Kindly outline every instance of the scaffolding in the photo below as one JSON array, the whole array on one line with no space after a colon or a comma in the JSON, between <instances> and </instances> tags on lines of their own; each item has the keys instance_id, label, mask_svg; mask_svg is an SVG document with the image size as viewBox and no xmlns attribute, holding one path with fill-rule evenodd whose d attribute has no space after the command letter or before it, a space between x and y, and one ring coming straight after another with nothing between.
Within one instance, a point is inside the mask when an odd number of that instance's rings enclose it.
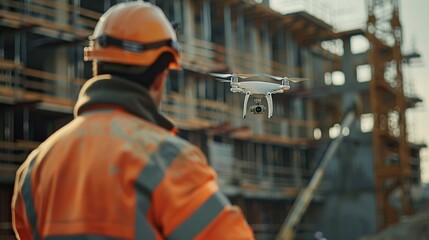
<instances>
[{"instance_id":1,"label":"scaffolding","mask_svg":"<svg viewBox=\"0 0 429 240\"><path fill-rule=\"evenodd\" d=\"M412 213L409 191L412 179L409 143L407 137L406 118L405 114L407 107L407 98L404 94L401 45L402 32L399 17L398 0L369 0L368 5L368 18L366 34L372 45L369 56L369 62L372 68L373 76L370 86L371 111L374 117L374 127L372 132L375 175L375 179L378 228L382 229L398 221L401 216L408 215ZM402 190L401 209L394 209L388 202L388 197L397 187Z\"/></svg>"}]
</instances>

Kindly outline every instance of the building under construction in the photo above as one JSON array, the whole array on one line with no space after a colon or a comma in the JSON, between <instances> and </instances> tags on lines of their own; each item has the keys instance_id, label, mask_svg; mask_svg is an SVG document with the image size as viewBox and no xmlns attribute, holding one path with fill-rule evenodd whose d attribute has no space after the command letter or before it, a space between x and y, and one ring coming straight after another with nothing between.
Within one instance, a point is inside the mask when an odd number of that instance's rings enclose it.
<instances>
[{"instance_id":1,"label":"building under construction","mask_svg":"<svg viewBox=\"0 0 429 240\"><path fill-rule=\"evenodd\" d=\"M269 7L269 1L241 0L151 0L163 10L169 19L181 23L178 36L181 43L183 71L170 73L161 110L175 122L181 130L179 134L202 149L207 154L209 162L217 171L221 188L233 203L241 207L258 239L313 239L314 232L322 231L329 240L353 239L372 234L398 221L401 216L413 214L413 207L409 192L412 185L420 184L420 149L426 145L408 141L405 112L421 100L417 97L404 93L403 65L419 55L404 55L401 50L401 27L397 0L367 0L368 15L366 25L340 32L324 20L305 10L286 13L281 13ZM13 239L10 208L15 172L28 154L51 134L72 119L72 108L82 85L91 75L91 65L83 62L83 50L100 15L119 0L1 0L0 5L0 239ZM279 76L303 77L311 80L297 84L291 83L291 90L284 94L273 95L274 115L270 120L266 113L242 118L243 95L230 93L230 85L217 81L209 76L210 72L225 73L266 73ZM368 48L356 52L356 41L367 42ZM391 192L401 191L400 199L392 199Z\"/></svg>"}]
</instances>

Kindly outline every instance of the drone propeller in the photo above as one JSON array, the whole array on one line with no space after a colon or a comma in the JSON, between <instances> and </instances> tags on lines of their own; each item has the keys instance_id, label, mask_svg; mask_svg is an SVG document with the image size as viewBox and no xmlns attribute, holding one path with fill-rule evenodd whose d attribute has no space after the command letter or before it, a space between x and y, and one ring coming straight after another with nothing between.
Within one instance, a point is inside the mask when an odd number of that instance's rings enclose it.
<instances>
[{"instance_id":1,"label":"drone propeller","mask_svg":"<svg viewBox=\"0 0 429 240\"><path fill-rule=\"evenodd\" d=\"M235 75L240 78L244 79L252 77L256 77L260 75L256 74L230 74L214 73L210 73L208 74L216 78L223 79L229 79Z\"/></svg>"},{"instance_id":2,"label":"drone propeller","mask_svg":"<svg viewBox=\"0 0 429 240\"><path fill-rule=\"evenodd\" d=\"M288 80L292 82L296 83L309 80L310 79L304 78L292 78L286 77L287 79ZM280 80L284 80L285 77L283 77L275 76L264 73L265 76L275 80L282 81Z\"/></svg>"},{"instance_id":3,"label":"drone propeller","mask_svg":"<svg viewBox=\"0 0 429 240\"><path fill-rule=\"evenodd\" d=\"M215 79L218 81L226 83L231 82L231 80L221 79Z\"/></svg>"},{"instance_id":4,"label":"drone propeller","mask_svg":"<svg viewBox=\"0 0 429 240\"><path fill-rule=\"evenodd\" d=\"M244 79L254 77L258 77L261 75L257 74L237 74L238 76L239 77Z\"/></svg>"},{"instance_id":5,"label":"drone propeller","mask_svg":"<svg viewBox=\"0 0 429 240\"><path fill-rule=\"evenodd\" d=\"M210 73L208 74L216 78L224 79L228 79L232 77L234 75L232 74L228 74L214 73Z\"/></svg>"}]
</instances>

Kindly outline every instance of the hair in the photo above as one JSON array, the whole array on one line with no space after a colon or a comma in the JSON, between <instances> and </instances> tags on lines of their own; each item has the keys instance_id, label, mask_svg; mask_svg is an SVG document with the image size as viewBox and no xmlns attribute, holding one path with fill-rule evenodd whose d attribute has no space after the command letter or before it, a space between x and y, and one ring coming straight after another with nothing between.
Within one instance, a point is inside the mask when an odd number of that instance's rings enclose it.
<instances>
[{"instance_id":1,"label":"hair","mask_svg":"<svg viewBox=\"0 0 429 240\"><path fill-rule=\"evenodd\" d=\"M169 64L175 59L171 53L162 53L156 60L152 65L148 66L130 65L107 62L101 62L93 61L93 75L95 76L103 74L110 74L121 77L134 82L138 83L146 88L150 88L156 77L163 71L168 68Z\"/></svg>"}]
</instances>

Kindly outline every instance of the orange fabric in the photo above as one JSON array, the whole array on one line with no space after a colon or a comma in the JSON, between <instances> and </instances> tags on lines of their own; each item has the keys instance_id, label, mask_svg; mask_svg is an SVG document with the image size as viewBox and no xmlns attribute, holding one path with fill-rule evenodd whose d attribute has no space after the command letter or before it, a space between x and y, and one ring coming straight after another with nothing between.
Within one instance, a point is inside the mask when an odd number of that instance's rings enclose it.
<instances>
[{"instance_id":1,"label":"orange fabric","mask_svg":"<svg viewBox=\"0 0 429 240\"><path fill-rule=\"evenodd\" d=\"M80 116L52 136L39 147L39 159L34 164L31 178L33 195L39 230L42 239L47 236L58 235L96 234L123 239L134 239L135 229L136 194L135 183L153 154L163 142L170 138L177 138L168 131L120 110L116 109L110 112L102 111ZM219 188L215 180L216 174L207 163L202 151L187 143L168 168L164 176L152 195L151 203L147 216L148 222L156 231L157 239L163 239L183 222ZM252 233L241 214L227 206L221 214L201 233L202 239L223 239L224 233L233 233L238 239L252 239ZM14 229L21 239L31 239L32 232L26 216L21 192L22 178L18 176L15 191L13 221Z\"/></svg>"}]
</instances>

